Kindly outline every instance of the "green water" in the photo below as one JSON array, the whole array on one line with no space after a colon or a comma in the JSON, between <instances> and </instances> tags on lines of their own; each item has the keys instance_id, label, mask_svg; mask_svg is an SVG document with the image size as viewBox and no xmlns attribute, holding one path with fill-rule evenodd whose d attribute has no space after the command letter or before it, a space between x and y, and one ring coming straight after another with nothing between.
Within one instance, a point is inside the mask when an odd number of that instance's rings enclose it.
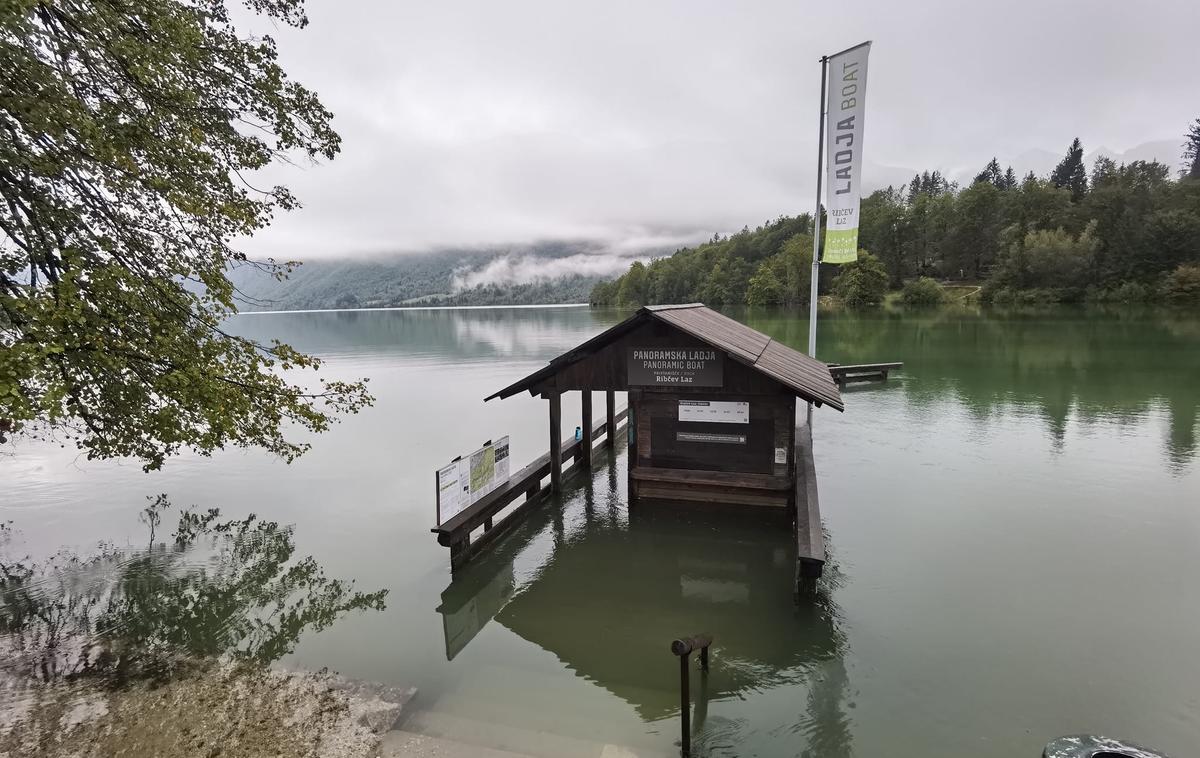
<instances>
[{"instance_id":1,"label":"green water","mask_svg":"<svg viewBox=\"0 0 1200 758\"><path fill-rule=\"evenodd\" d=\"M433 470L486 439L511 435L514 465L533 459L545 447L545 402L525 396L482 404L482 398L620 319L622 314L572 308L266 314L238 317L235 329L260 338L278 337L327 358L332 375L369 378L378 405L316 440L312 452L290 467L254 451L183 458L148 476L136 464L90 463L59 447L21 444L0 460L0 518L19 530L8 550L41 557L65 546L86 555L99 542L144 545L146 526L137 519L146 495L167 492L174 502L293 524L297 555L311 555L329 577L354 579L359 590L389 589L386 610L351 610L323 631L307 631L280 664L332 668L352 676L419 688L411 728L448 731L555 756L607 742L648 755L669 755L678 736L677 662L667 648L672 637L706 630L716 637L710 678L693 681L702 754L748 756L1034 756L1058 734L1101 731L1187 756L1200 739L1200 464L1196 463L1200 375L1200 318L1162 311L1046 310L1022 313L831 314L821 321L820 356L838 362L905 361L905 369L885 386L846 392L846 412L817 411L814 446L832 561L820 597L798 608L791 603L792 554L787 532L765 524L625 507L625 456L598 456L595 469L454 582L433 535ZM740 311L731 314L783 341L803 349L808 324L794 313ZM564 430L578 424L578 398L564 402Z\"/></svg>"}]
</instances>

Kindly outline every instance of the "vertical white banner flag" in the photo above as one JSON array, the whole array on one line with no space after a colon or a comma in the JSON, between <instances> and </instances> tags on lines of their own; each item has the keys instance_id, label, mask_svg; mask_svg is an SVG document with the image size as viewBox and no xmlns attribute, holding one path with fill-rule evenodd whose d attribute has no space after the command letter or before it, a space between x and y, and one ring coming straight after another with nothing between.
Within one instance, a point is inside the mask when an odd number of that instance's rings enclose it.
<instances>
[{"instance_id":1,"label":"vertical white banner flag","mask_svg":"<svg viewBox=\"0 0 1200 758\"><path fill-rule=\"evenodd\" d=\"M822 261L829 263L850 263L857 259L865 103L868 59L871 42L866 42L829 58L826 140L827 216L825 246Z\"/></svg>"}]
</instances>

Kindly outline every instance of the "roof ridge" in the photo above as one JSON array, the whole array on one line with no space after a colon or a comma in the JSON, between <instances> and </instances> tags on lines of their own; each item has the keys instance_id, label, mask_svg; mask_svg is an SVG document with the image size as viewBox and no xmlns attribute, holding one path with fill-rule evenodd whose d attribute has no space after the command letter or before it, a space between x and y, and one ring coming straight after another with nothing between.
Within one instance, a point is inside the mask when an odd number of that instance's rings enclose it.
<instances>
[{"instance_id":1,"label":"roof ridge","mask_svg":"<svg viewBox=\"0 0 1200 758\"><path fill-rule=\"evenodd\" d=\"M701 308L708 308L702 303L697 303L675 304L660 304L643 306L648 310L653 312L662 311Z\"/></svg>"}]
</instances>

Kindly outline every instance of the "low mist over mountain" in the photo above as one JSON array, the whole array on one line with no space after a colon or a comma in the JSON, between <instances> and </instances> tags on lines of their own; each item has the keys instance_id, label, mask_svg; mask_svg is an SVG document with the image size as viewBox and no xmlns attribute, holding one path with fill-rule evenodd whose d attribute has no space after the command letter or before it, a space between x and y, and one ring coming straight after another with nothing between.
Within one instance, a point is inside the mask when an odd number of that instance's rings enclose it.
<instances>
[{"instance_id":1,"label":"low mist over mountain","mask_svg":"<svg viewBox=\"0 0 1200 758\"><path fill-rule=\"evenodd\" d=\"M244 296L243 310L289 310L454 305L505 305L587 303L595 283L619 278L634 261L662 257L708 239L708 235L675 232L629 238L619 242L575 241L475 248L446 248L420 253L400 253L337 257L331 254L311 258L282 283L248 265L232 271L231 278ZM1154 140L1120 152L1101 147L1088 151L1083 159L1089 173L1097 158L1106 157L1119 164L1155 160L1175 171L1182 149L1176 140ZM1066 153L1036 147L1012 156L995 156L1002 167L1011 166L1019 179L1030 173L1045 178ZM864 186L868 192L892 186L905 188L918 172L915 168L882 165L868 160L864 167ZM976 165L937 167L944 177L965 189L993 156L981 154ZM736 234L736 229L713 228L718 235ZM798 208L778 218L805 212L809 208Z\"/></svg>"},{"instance_id":2,"label":"low mist over mountain","mask_svg":"<svg viewBox=\"0 0 1200 758\"><path fill-rule=\"evenodd\" d=\"M447 250L368 257L321 258L305 263L282 282L250 266L237 267L230 276L244 297L243 310L289 310L430 305L489 305L586 302L595 282L621 274L634 260L666 254L669 250L619 251L587 243L546 243L517 248Z\"/></svg>"}]
</instances>

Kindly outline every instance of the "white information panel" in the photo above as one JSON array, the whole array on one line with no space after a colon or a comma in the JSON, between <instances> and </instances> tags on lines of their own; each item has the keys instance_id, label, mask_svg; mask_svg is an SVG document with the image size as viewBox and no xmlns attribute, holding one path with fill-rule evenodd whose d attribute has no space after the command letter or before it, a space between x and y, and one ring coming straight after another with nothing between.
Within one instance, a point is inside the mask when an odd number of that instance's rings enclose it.
<instances>
[{"instance_id":1,"label":"white information panel","mask_svg":"<svg viewBox=\"0 0 1200 758\"><path fill-rule=\"evenodd\" d=\"M437 522L439 526L454 515L462 511L469 503L469 462L461 459L450 464L437 472ZM466 476L460 475L460 469L467 470Z\"/></svg>"},{"instance_id":2,"label":"white information panel","mask_svg":"<svg viewBox=\"0 0 1200 758\"><path fill-rule=\"evenodd\" d=\"M749 402L678 400L678 420L692 422L738 423L743 424L749 424Z\"/></svg>"},{"instance_id":3,"label":"white information panel","mask_svg":"<svg viewBox=\"0 0 1200 758\"><path fill-rule=\"evenodd\" d=\"M473 503L502 485L509 477L509 439L507 436L447 465L437 472L437 523L441 525Z\"/></svg>"}]
</instances>

